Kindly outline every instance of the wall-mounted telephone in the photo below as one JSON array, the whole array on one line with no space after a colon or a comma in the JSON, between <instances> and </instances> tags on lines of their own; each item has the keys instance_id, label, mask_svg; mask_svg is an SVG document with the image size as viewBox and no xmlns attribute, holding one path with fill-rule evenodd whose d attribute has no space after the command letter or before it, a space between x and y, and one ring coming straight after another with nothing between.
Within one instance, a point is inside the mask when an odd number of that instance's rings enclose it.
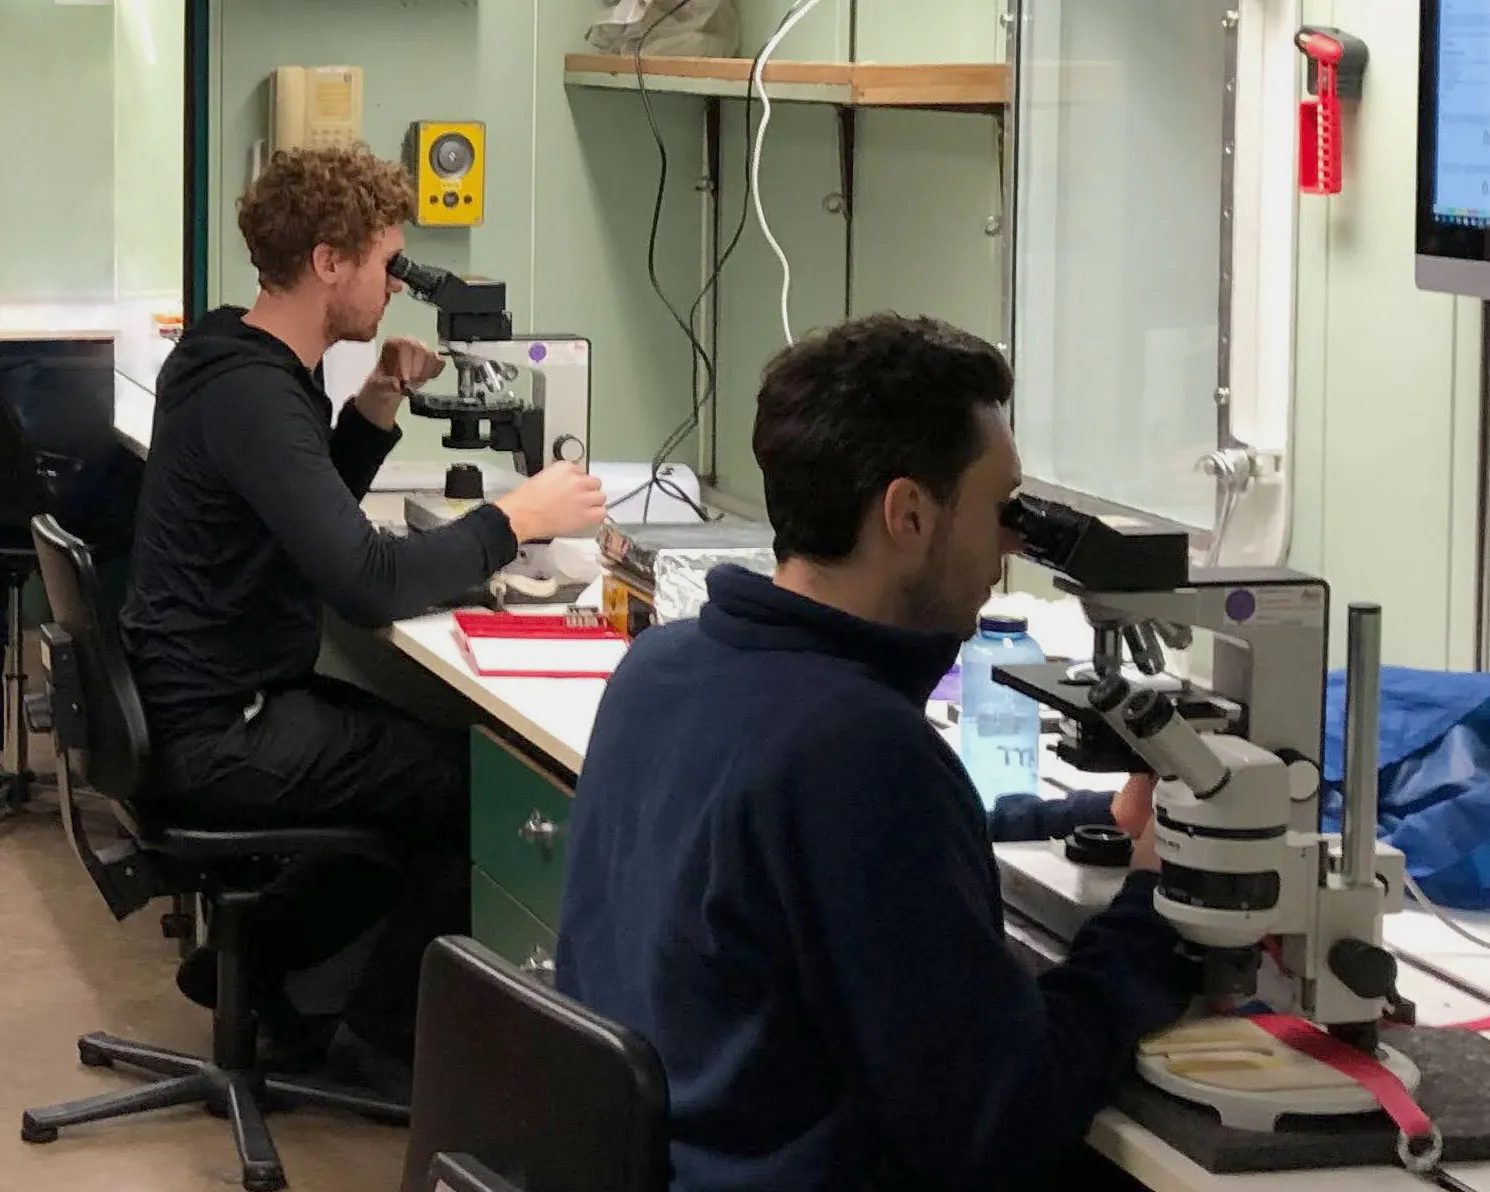
<instances>
[{"instance_id":1,"label":"wall-mounted telephone","mask_svg":"<svg viewBox=\"0 0 1490 1192\"><path fill-rule=\"evenodd\" d=\"M360 67L340 66L285 66L277 69L270 79L270 151L300 147L313 148L353 145L362 139L363 71Z\"/></svg>"}]
</instances>

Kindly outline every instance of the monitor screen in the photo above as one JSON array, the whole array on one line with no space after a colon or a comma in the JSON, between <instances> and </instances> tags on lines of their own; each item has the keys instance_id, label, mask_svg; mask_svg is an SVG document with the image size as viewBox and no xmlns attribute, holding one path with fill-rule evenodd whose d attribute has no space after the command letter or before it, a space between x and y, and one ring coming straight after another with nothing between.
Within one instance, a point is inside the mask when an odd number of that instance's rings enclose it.
<instances>
[{"instance_id":1,"label":"monitor screen","mask_svg":"<svg viewBox=\"0 0 1490 1192\"><path fill-rule=\"evenodd\" d=\"M1490 0L1422 0L1419 39L1418 182L1416 225L1416 279L1418 288L1490 299Z\"/></svg>"}]
</instances>

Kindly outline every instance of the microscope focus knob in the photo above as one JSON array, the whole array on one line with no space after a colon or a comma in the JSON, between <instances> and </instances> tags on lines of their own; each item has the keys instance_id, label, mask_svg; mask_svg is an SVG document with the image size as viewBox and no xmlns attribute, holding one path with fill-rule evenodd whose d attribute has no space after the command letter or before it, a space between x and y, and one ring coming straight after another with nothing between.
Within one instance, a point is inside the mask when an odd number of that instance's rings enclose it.
<instances>
[{"instance_id":1,"label":"microscope focus knob","mask_svg":"<svg viewBox=\"0 0 1490 1192\"><path fill-rule=\"evenodd\" d=\"M480 500L484 498L484 482L483 473L478 465L467 463L456 463L449 467L446 474L444 495L448 499L463 499Z\"/></svg>"},{"instance_id":2,"label":"microscope focus knob","mask_svg":"<svg viewBox=\"0 0 1490 1192\"><path fill-rule=\"evenodd\" d=\"M553 458L557 461L564 461L578 463L584 459L585 449L583 442L573 435L563 434L556 439L553 445Z\"/></svg>"},{"instance_id":3,"label":"microscope focus knob","mask_svg":"<svg viewBox=\"0 0 1490 1192\"><path fill-rule=\"evenodd\" d=\"M1327 959L1330 970L1356 996L1367 999L1390 997L1395 988L1397 969L1395 958L1382 947L1350 937L1336 941L1330 948Z\"/></svg>"}]
</instances>

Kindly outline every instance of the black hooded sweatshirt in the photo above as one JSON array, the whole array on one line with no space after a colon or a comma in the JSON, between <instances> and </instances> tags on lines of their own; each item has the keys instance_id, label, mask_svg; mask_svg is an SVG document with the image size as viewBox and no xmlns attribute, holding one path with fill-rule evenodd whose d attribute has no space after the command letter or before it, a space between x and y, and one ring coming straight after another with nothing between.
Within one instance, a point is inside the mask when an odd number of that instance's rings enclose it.
<instances>
[{"instance_id":1,"label":"black hooded sweatshirt","mask_svg":"<svg viewBox=\"0 0 1490 1192\"><path fill-rule=\"evenodd\" d=\"M476 585L516 557L518 545L503 511L487 503L439 530L403 538L380 533L358 506L401 432L379 429L348 403L332 428L332 406L321 382L280 339L242 323L243 308L223 307L208 313L189 330L160 371L151 444L138 511L130 583L121 614L122 632L153 735L168 738L217 728L261 692L292 686L310 677L318 656L322 605L353 623L371 627L419 613Z\"/></svg>"}]
</instances>

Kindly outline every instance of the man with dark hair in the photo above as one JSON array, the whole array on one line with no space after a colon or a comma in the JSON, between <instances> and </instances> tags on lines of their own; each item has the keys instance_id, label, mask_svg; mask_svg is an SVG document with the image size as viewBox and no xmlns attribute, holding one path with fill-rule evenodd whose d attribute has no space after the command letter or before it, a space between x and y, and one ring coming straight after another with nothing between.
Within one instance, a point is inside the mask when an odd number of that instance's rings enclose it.
<instances>
[{"instance_id":1,"label":"man with dark hair","mask_svg":"<svg viewBox=\"0 0 1490 1192\"><path fill-rule=\"evenodd\" d=\"M435 935L469 930L468 777L464 734L430 728L365 693L315 676L323 605L358 625L379 626L468 592L515 558L519 542L592 530L605 516L600 483L569 464L554 464L507 495L431 533L402 537L379 533L358 507L399 436L397 418L406 390L438 375L444 361L412 339L385 341L375 371L334 421L322 380L321 358L339 340L372 341L391 296L403 288L387 271L413 210L413 189L401 168L358 148L277 153L239 202L239 226L262 287L251 310L223 306L194 323L162 368L121 629L148 720L158 775L147 811L175 823L206 828L356 826L382 830L409 854L401 894L380 874L353 883L346 866L287 902L282 915L256 932L250 956L263 1020L291 1042L299 1023L282 994L286 973L322 961L392 907L346 1015L335 1052L346 1075L395 1093L407 1090L420 959ZM178 979L187 995L210 1006L215 996L213 956L205 950L187 961Z\"/></svg>"},{"instance_id":2,"label":"man with dark hair","mask_svg":"<svg viewBox=\"0 0 1490 1192\"><path fill-rule=\"evenodd\" d=\"M560 989L645 1036L659 1051L670 1083L675 1188L693 1192L748 1188L1024 1188L1068 1176L1090 1122L1129 1070L1139 1038L1179 1017L1191 987L1173 930L1151 909L1156 877L1147 805L1152 785L1134 778L1112 804L1089 793L1049 804L1033 796L1003 801L989 818L957 758L924 717L925 702L975 624L1011 545L998 520L1021 477L1004 409L1013 380L1003 356L982 340L932 320L880 315L848 323L783 351L765 371L753 437L779 562L773 579L729 567L714 570L700 619L651 630L639 638L609 685L597 718L569 825L557 975ZM1109 816L1139 836L1133 871L1113 905L1078 934L1065 963L1034 978L1007 947L991 839L1042 839Z\"/></svg>"}]
</instances>

